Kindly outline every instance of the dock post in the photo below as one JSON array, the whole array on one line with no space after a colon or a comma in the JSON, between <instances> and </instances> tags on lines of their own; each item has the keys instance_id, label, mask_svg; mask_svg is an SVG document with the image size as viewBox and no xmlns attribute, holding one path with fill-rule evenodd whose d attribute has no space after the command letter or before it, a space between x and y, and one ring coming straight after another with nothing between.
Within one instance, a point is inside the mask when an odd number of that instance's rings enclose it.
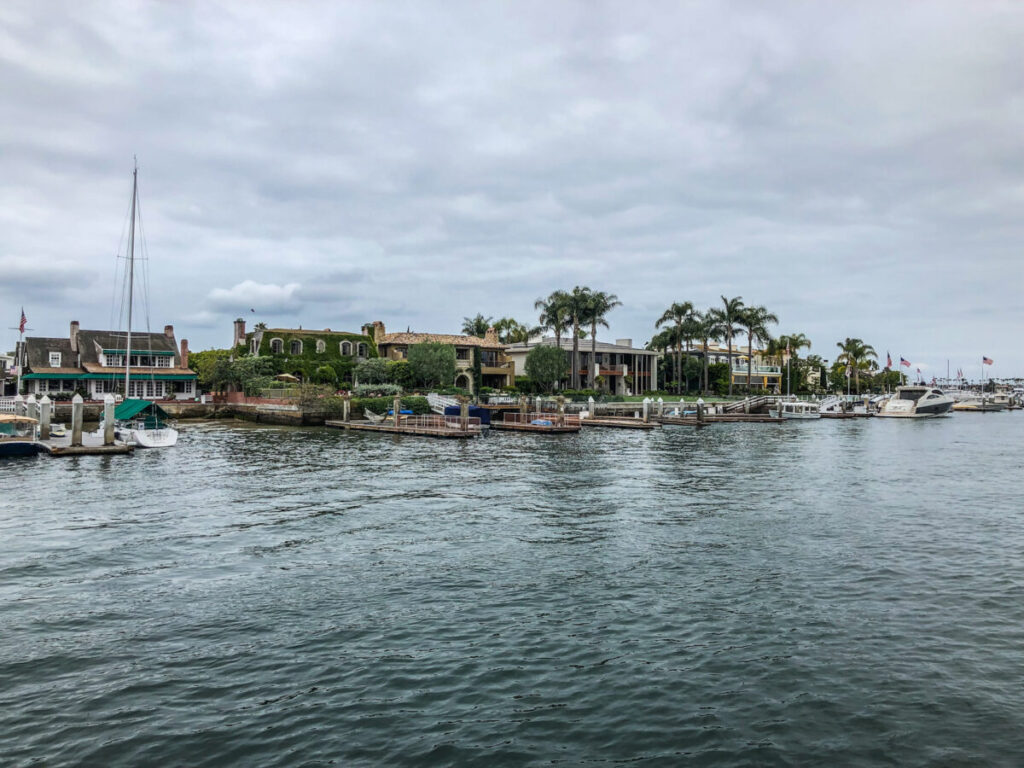
<instances>
[{"instance_id":1,"label":"dock post","mask_svg":"<svg viewBox=\"0 0 1024 768\"><path fill-rule=\"evenodd\" d=\"M26 416L33 419L38 419L39 413L37 402L34 394L29 394L26 400Z\"/></svg>"},{"instance_id":2,"label":"dock post","mask_svg":"<svg viewBox=\"0 0 1024 768\"><path fill-rule=\"evenodd\" d=\"M651 402L650 399L645 397L642 404L642 419L644 423L649 423L650 405Z\"/></svg>"},{"instance_id":3,"label":"dock post","mask_svg":"<svg viewBox=\"0 0 1024 768\"><path fill-rule=\"evenodd\" d=\"M702 398L698 398L696 402L697 406L697 422L699 426L704 424L705 411L705 407L704 402Z\"/></svg>"},{"instance_id":4,"label":"dock post","mask_svg":"<svg viewBox=\"0 0 1024 768\"><path fill-rule=\"evenodd\" d=\"M115 442L115 402L113 394L107 393L104 397L103 417L104 419L104 430L103 439L104 445L113 445Z\"/></svg>"},{"instance_id":5,"label":"dock post","mask_svg":"<svg viewBox=\"0 0 1024 768\"><path fill-rule=\"evenodd\" d=\"M468 431L469 407L469 398L463 396L459 396L460 416L460 427L463 432Z\"/></svg>"},{"instance_id":6,"label":"dock post","mask_svg":"<svg viewBox=\"0 0 1024 768\"><path fill-rule=\"evenodd\" d=\"M396 429L399 429L400 423L401 397L397 395L394 398L393 402L394 424Z\"/></svg>"},{"instance_id":7,"label":"dock post","mask_svg":"<svg viewBox=\"0 0 1024 768\"><path fill-rule=\"evenodd\" d=\"M664 401L662 397L659 397L657 403L658 401L658 416L660 420L664 415Z\"/></svg>"},{"instance_id":8,"label":"dock post","mask_svg":"<svg viewBox=\"0 0 1024 768\"><path fill-rule=\"evenodd\" d=\"M524 416L528 413L528 409L529 399L526 395L520 397L519 403L519 407L520 413Z\"/></svg>"},{"instance_id":9,"label":"dock post","mask_svg":"<svg viewBox=\"0 0 1024 768\"><path fill-rule=\"evenodd\" d=\"M81 395L77 393L72 397L72 431L71 446L82 446L83 414L84 410L83 399Z\"/></svg>"},{"instance_id":10,"label":"dock post","mask_svg":"<svg viewBox=\"0 0 1024 768\"><path fill-rule=\"evenodd\" d=\"M565 405L566 399L563 395L556 396L556 408L558 416L559 416L558 423L564 426L565 422Z\"/></svg>"},{"instance_id":11,"label":"dock post","mask_svg":"<svg viewBox=\"0 0 1024 768\"><path fill-rule=\"evenodd\" d=\"M19 392L14 399L15 414L20 416L26 415L25 411L24 398Z\"/></svg>"},{"instance_id":12,"label":"dock post","mask_svg":"<svg viewBox=\"0 0 1024 768\"><path fill-rule=\"evenodd\" d=\"M539 394L535 400L536 406L535 410L538 414L542 412L542 398Z\"/></svg>"},{"instance_id":13,"label":"dock post","mask_svg":"<svg viewBox=\"0 0 1024 768\"><path fill-rule=\"evenodd\" d=\"M40 425L39 440L50 440L51 411L51 402L48 396L44 395L40 401Z\"/></svg>"},{"instance_id":14,"label":"dock post","mask_svg":"<svg viewBox=\"0 0 1024 768\"><path fill-rule=\"evenodd\" d=\"M349 422L351 417L351 393L347 393L343 396L342 405L342 420L345 422Z\"/></svg>"},{"instance_id":15,"label":"dock post","mask_svg":"<svg viewBox=\"0 0 1024 768\"><path fill-rule=\"evenodd\" d=\"M596 415L596 408L594 399L592 396L588 396L588 413L590 418L594 418Z\"/></svg>"}]
</instances>

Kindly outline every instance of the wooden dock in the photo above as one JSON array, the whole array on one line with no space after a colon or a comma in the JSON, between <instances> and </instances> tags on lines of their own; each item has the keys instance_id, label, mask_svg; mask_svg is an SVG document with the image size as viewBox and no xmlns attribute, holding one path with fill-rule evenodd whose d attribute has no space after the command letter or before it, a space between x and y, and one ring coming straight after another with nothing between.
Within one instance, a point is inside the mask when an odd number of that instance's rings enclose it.
<instances>
[{"instance_id":1,"label":"wooden dock","mask_svg":"<svg viewBox=\"0 0 1024 768\"><path fill-rule=\"evenodd\" d=\"M659 417L658 421L664 425L703 427L715 424L750 423L763 423L780 424L786 420L761 414L716 414L704 416L703 422L696 417Z\"/></svg>"},{"instance_id":2,"label":"wooden dock","mask_svg":"<svg viewBox=\"0 0 1024 768\"><path fill-rule=\"evenodd\" d=\"M866 414L859 414L851 412L823 412L819 415L824 419L853 419L862 417Z\"/></svg>"},{"instance_id":3,"label":"wooden dock","mask_svg":"<svg viewBox=\"0 0 1024 768\"><path fill-rule=\"evenodd\" d=\"M460 424L453 424L450 420L446 421L444 416L434 420L402 420L397 428L393 423L374 423L367 421L351 421L329 420L325 421L325 426L345 430L396 434L401 435L424 436L445 439L467 439L481 436L481 431L478 418L475 425L469 424L466 429L462 429ZM459 417L452 417L457 422Z\"/></svg>"},{"instance_id":4,"label":"wooden dock","mask_svg":"<svg viewBox=\"0 0 1024 768\"><path fill-rule=\"evenodd\" d=\"M39 441L40 452L47 453L52 456L62 457L67 456L110 455L124 455L133 453L135 446L122 443L116 443L112 445L83 445L79 446L65 445L56 445L49 441Z\"/></svg>"},{"instance_id":5,"label":"wooden dock","mask_svg":"<svg viewBox=\"0 0 1024 768\"><path fill-rule=\"evenodd\" d=\"M506 412L501 420L492 421L491 428L498 430L515 431L550 434L559 433L575 433L581 430L581 418L577 415L572 415L553 413L516 413Z\"/></svg>"},{"instance_id":6,"label":"wooden dock","mask_svg":"<svg viewBox=\"0 0 1024 768\"><path fill-rule=\"evenodd\" d=\"M588 427L595 427L648 430L661 428L661 424L656 421L645 422L639 419L622 417L624 418L587 418L581 420L581 425Z\"/></svg>"}]
</instances>

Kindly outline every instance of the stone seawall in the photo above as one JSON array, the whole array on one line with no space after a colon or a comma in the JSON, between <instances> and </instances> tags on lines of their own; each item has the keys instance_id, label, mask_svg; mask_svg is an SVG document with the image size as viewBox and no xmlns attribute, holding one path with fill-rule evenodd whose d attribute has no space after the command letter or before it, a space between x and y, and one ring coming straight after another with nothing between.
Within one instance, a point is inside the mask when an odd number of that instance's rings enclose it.
<instances>
[{"instance_id":1,"label":"stone seawall","mask_svg":"<svg viewBox=\"0 0 1024 768\"><path fill-rule=\"evenodd\" d=\"M307 411L298 406L278 402L266 403L202 403L191 401L159 402L159 405L174 419L202 419L235 418L260 423L299 426L322 426L328 415L319 411ZM71 404L68 400L55 403L54 413L52 418L54 422L71 424ZM85 402L84 407L84 422L98 422L104 406L98 402Z\"/></svg>"}]
</instances>

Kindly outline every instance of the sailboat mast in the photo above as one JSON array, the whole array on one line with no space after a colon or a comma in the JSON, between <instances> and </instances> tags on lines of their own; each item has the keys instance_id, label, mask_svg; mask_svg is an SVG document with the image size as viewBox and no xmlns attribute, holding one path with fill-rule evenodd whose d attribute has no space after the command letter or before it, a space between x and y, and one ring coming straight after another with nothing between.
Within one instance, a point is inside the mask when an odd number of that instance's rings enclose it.
<instances>
[{"instance_id":1,"label":"sailboat mast","mask_svg":"<svg viewBox=\"0 0 1024 768\"><path fill-rule=\"evenodd\" d=\"M137 163L133 171L133 192L131 206L131 217L129 235L129 255L128 304L127 337L126 352L125 399L129 398L129 387L131 348L132 309L133 305L134 259L135 225L137 193Z\"/></svg>"}]
</instances>

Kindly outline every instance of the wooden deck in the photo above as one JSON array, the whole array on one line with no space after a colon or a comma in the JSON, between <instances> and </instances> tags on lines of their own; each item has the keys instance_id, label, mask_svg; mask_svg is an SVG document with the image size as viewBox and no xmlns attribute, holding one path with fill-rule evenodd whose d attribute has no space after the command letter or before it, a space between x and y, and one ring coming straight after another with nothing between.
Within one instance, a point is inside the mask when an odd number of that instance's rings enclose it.
<instances>
[{"instance_id":1,"label":"wooden deck","mask_svg":"<svg viewBox=\"0 0 1024 768\"><path fill-rule=\"evenodd\" d=\"M491 423L491 428L497 430L542 433L575 433L581 431L581 426L562 425L537 425L526 423L507 423L500 421L496 421Z\"/></svg>"},{"instance_id":2,"label":"wooden deck","mask_svg":"<svg viewBox=\"0 0 1024 768\"><path fill-rule=\"evenodd\" d=\"M492 421L491 428L500 430L539 433L575 433L581 430L580 417L576 415L538 412L516 413L506 412L500 420ZM550 422L547 424L534 424L535 421Z\"/></svg>"},{"instance_id":3,"label":"wooden deck","mask_svg":"<svg viewBox=\"0 0 1024 768\"><path fill-rule=\"evenodd\" d=\"M122 443L116 443L112 445L84 445L80 446L62 445L56 445L49 441L38 441L42 452L47 453L52 456L76 456L99 455L124 455L133 453L135 446Z\"/></svg>"},{"instance_id":4,"label":"wooden deck","mask_svg":"<svg viewBox=\"0 0 1024 768\"><path fill-rule=\"evenodd\" d=\"M661 424L656 421L645 422L639 419L631 418L587 418L581 420L581 425L588 427L595 427L648 430L661 428Z\"/></svg>"},{"instance_id":5,"label":"wooden deck","mask_svg":"<svg viewBox=\"0 0 1024 768\"><path fill-rule=\"evenodd\" d=\"M360 431L431 437L445 439L467 439L481 436L480 428L473 428L465 430L443 426L400 425L397 429L393 424L376 424L366 421L352 421L348 422L333 420L326 420L324 426L353 431Z\"/></svg>"}]
</instances>

